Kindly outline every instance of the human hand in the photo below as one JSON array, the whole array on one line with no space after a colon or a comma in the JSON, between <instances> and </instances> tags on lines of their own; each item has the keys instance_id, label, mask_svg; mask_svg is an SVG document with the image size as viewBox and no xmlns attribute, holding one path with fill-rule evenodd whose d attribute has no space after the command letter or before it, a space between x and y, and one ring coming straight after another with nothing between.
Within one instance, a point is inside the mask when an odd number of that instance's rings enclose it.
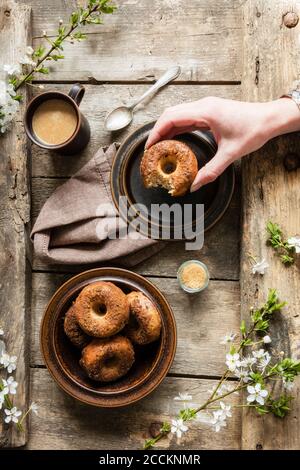
<instances>
[{"instance_id":1,"label":"human hand","mask_svg":"<svg viewBox=\"0 0 300 470\"><path fill-rule=\"evenodd\" d=\"M180 104L166 109L157 121L150 134L146 144L147 149L160 140L173 138L175 135L199 129L210 129L213 134L218 145L218 150L214 158L207 163L204 167L200 169L191 187L191 192L195 191L204 185L213 181L234 161L260 148L270 139L278 135L300 129L300 112L296 105L291 99L287 98L265 103L253 103L237 101L213 97L208 97L198 101Z\"/></svg>"}]
</instances>

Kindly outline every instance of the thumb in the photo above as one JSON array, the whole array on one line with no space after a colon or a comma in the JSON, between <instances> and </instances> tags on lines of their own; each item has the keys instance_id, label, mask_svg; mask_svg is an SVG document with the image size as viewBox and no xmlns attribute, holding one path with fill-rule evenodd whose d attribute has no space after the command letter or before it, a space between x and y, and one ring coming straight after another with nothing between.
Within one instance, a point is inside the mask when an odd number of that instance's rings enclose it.
<instances>
[{"instance_id":1,"label":"thumb","mask_svg":"<svg viewBox=\"0 0 300 470\"><path fill-rule=\"evenodd\" d=\"M190 193L196 191L201 187L216 180L217 177L221 175L226 168L230 165L231 159L227 157L219 150L216 154L214 158L207 163L204 167L199 170L196 177L191 186Z\"/></svg>"}]
</instances>

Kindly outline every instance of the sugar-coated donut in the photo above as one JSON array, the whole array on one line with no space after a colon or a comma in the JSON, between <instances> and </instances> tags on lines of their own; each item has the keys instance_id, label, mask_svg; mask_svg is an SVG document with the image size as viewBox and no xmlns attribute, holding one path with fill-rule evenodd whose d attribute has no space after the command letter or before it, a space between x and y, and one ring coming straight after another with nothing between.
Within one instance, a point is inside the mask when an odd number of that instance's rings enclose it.
<instances>
[{"instance_id":1,"label":"sugar-coated donut","mask_svg":"<svg viewBox=\"0 0 300 470\"><path fill-rule=\"evenodd\" d=\"M140 166L140 170L145 188L157 187L161 186L167 189L172 196L182 196L188 191L198 172L198 164L197 159L194 153L185 143L175 140L165 140L157 143L145 151Z\"/></svg>"},{"instance_id":2,"label":"sugar-coated donut","mask_svg":"<svg viewBox=\"0 0 300 470\"><path fill-rule=\"evenodd\" d=\"M80 293L75 302L77 322L84 332L91 336L102 338L112 336L122 330L129 319L129 306L126 296L122 290L111 282L98 281L86 286Z\"/></svg>"},{"instance_id":3,"label":"sugar-coated donut","mask_svg":"<svg viewBox=\"0 0 300 470\"><path fill-rule=\"evenodd\" d=\"M75 309L75 305L73 303L66 313L64 321L64 329L65 333L74 346L80 349L84 348L90 341L90 337L82 330L78 324L76 317Z\"/></svg>"},{"instance_id":4,"label":"sugar-coated donut","mask_svg":"<svg viewBox=\"0 0 300 470\"><path fill-rule=\"evenodd\" d=\"M134 362L134 350L129 338L118 335L111 338L101 339L94 339L83 349L80 364L87 374L92 380L103 382L112 382L124 376L132 366Z\"/></svg>"},{"instance_id":5,"label":"sugar-coated donut","mask_svg":"<svg viewBox=\"0 0 300 470\"><path fill-rule=\"evenodd\" d=\"M130 311L130 317L129 322L124 331L124 334L126 334L132 342L141 345L146 345L158 339L160 335L161 327L161 318L159 312L150 300L150 299L140 292L133 291L127 295Z\"/></svg>"}]
</instances>

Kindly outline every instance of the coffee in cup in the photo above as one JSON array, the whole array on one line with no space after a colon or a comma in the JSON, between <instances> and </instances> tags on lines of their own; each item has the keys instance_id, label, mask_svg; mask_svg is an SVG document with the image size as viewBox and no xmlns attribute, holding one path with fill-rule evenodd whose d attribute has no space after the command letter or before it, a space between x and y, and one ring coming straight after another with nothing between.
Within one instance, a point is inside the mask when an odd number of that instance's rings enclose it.
<instances>
[{"instance_id":1,"label":"coffee in cup","mask_svg":"<svg viewBox=\"0 0 300 470\"><path fill-rule=\"evenodd\" d=\"M30 102L27 108L25 116L25 126L26 132L29 138L40 147L68 154L76 153L83 149L88 143L90 136L90 128L88 122L78 108L85 91L84 87L78 83L71 88L69 95L56 91L46 92L39 95Z\"/></svg>"}]
</instances>

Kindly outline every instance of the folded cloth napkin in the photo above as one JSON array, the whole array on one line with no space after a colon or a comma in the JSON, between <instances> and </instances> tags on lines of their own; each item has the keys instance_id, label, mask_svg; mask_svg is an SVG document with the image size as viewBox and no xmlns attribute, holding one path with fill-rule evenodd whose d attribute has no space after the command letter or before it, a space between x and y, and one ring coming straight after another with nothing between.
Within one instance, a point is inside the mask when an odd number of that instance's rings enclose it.
<instances>
[{"instance_id":1,"label":"folded cloth napkin","mask_svg":"<svg viewBox=\"0 0 300 470\"><path fill-rule=\"evenodd\" d=\"M116 262L124 266L132 266L142 261L158 251L163 247L164 243L139 236L138 240L131 237L110 239L109 236L114 232L117 224L119 229L126 227L126 223L119 218L113 204L110 189L110 175L111 165L117 149L116 144L112 144L108 149L101 148L87 164L65 183L56 189L44 205L36 221L31 234L37 256L43 261L53 264L82 264ZM105 215L102 209L105 208Z\"/></svg>"}]
</instances>

